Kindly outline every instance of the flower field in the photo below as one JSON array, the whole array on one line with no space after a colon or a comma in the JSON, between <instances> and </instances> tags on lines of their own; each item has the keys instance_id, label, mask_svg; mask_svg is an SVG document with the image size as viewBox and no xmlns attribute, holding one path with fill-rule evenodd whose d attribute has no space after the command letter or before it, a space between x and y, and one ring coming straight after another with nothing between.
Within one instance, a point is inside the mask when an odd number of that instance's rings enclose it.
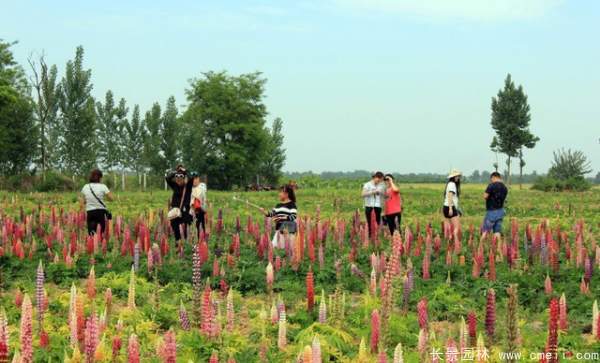
<instances>
[{"instance_id":1,"label":"flower field","mask_svg":"<svg viewBox=\"0 0 600 363\"><path fill-rule=\"evenodd\" d=\"M207 235L175 245L166 216L168 192L118 192L118 200L109 205L114 217L105 236L87 237L84 213L74 193L52 194L17 194L0 192L0 362L306 362L401 362L600 361L600 318L597 301L600 297L600 192L551 194L513 188L508 198L503 240L480 240L479 226L484 213L481 185L465 185L461 202L465 214L457 241L440 215L443 185L399 185L405 202L401 233L390 236L385 225L369 236L362 211L358 185L298 190L299 228L295 244L281 239L279 248L271 247L272 223L233 199L234 195L268 208L276 203L276 193L243 193L209 192L210 205Z\"/></svg>"}]
</instances>

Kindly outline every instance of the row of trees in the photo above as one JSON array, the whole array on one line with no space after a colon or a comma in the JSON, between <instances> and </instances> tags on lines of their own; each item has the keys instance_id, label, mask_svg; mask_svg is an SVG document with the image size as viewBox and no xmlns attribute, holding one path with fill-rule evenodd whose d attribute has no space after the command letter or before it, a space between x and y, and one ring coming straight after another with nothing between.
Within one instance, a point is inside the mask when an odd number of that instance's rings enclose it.
<instances>
[{"instance_id":1,"label":"row of trees","mask_svg":"<svg viewBox=\"0 0 600 363\"><path fill-rule=\"evenodd\" d=\"M84 51L81 46L76 49L75 58L67 62L63 76L59 78L57 65L47 65L44 56L29 59L30 78L14 59L9 47L13 44L0 41L0 147L3 151L0 157L0 174L7 176L39 170L43 177L49 169L73 176L83 176L92 168L98 166L108 171L148 172L159 176L179 162L210 177L212 187L226 189L254 181L259 174L265 182L273 184L279 179L285 160L281 119L277 118L270 128L266 126L267 110L263 102L265 79L258 73L231 76L224 72L207 72L192 81L187 92L188 107L182 112L178 109L175 98L171 96L163 107L157 102L143 114L138 105L129 106L124 98L117 98L111 90L107 91L103 99L97 101L92 95L92 72L84 66Z\"/></svg>"}]
</instances>

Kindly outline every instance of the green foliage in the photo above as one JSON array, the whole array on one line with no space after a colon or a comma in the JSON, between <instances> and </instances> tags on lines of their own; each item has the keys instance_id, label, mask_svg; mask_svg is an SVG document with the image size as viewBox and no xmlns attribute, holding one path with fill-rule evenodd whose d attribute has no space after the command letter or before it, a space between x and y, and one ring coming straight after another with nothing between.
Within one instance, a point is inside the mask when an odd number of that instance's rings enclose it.
<instances>
[{"instance_id":1,"label":"green foliage","mask_svg":"<svg viewBox=\"0 0 600 363\"><path fill-rule=\"evenodd\" d=\"M492 102L491 106L492 112L491 124L496 134L491 144L491 148L495 153L499 152L504 153L507 157L508 179L510 182L510 173L511 159L520 155L522 161L522 150L524 147L529 149L533 148L539 139L529 131L529 124L531 119L530 110L526 94L520 84L517 88L509 73L505 80L504 88L498 92L497 96L492 98ZM494 167L498 168L497 161Z\"/></svg>"},{"instance_id":2,"label":"green foliage","mask_svg":"<svg viewBox=\"0 0 600 363\"><path fill-rule=\"evenodd\" d=\"M560 149L554 152L552 165L548 172L548 176L561 180L567 180L571 178L582 179L589 173L592 171L591 164L585 155L580 151L576 151Z\"/></svg>"},{"instance_id":3,"label":"green foliage","mask_svg":"<svg viewBox=\"0 0 600 363\"><path fill-rule=\"evenodd\" d=\"M75 59L67 62L65 73L59 86L60 93L59 106L61 113L61 135L60 142L61 165L67 173L78 175L85 175L96 163L96 152L95 121L96 117L94 103L91 93L92 86L91 79L91 70L83 68L83 49L80 45L76 51Z\"/></svg>"},{"instance_id":4,"label":"green foliage","mask_svg":"<svg viewBox=\"0 0 600 363\"><path fill-rule=\"evenodd\" d=\"M254 180L260 169L261 162L267 157L270 135L265 126L267 111L263 101L265 80L259 73L243 74L239 76L231 76L224 72L205 72L201 77L192 81L187 93L189 104L184 116L186 139L184 145L194 145L195 153L186 152L184 156L184 161L190 169L194 169L211 176L211 186L221 189L230 189L234 186L241 187Z\"/></svg>"}]
</instances>

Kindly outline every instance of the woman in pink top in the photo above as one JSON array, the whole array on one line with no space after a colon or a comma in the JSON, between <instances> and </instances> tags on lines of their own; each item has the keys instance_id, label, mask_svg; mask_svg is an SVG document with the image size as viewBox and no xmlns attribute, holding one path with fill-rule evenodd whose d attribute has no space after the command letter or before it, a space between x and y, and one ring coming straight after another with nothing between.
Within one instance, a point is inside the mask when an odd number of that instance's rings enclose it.
<instances>
[{"instance_id":1,"label":"woman in pink top","mask_svg":"<svg viewBox=\"0 0 600 363\"><path fill-rule=\"evenodd\" d=\"M394 183L394 179L392 174L386 174L384 178L385 183L387 187L385 197L385 218L390 231L390 234L393 235L395 230L399 228L401 222L402 204L402 200L399 189Z\"/></svg>"}]
</instances>

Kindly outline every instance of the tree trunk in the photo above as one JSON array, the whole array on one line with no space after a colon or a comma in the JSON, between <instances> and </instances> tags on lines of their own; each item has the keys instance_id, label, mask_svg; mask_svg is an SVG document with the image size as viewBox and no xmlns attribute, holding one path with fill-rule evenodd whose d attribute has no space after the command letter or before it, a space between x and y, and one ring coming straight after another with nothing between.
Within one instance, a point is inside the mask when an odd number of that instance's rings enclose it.
<instances>
[{"instance_id":1,"label":"tree trunk","mask_svg":"<svg viewBox=\"0 0 600 363\"><path fill-rule=\"evenodd\" d=\"M122 170L121 179L121 183L122 191L125 191L125 172L126 171Z\"/></svg>"},{"instance_id":2,"label":"tree trunk","mask_svg":"<svg viewBox=\"0 0 600 363\"><path fill-rule=\"evenodd\" d=\"M523 172L522 159L520 162L519 180L519 189L522 189L523 179Z\"/></svg>"}]
</instances>

